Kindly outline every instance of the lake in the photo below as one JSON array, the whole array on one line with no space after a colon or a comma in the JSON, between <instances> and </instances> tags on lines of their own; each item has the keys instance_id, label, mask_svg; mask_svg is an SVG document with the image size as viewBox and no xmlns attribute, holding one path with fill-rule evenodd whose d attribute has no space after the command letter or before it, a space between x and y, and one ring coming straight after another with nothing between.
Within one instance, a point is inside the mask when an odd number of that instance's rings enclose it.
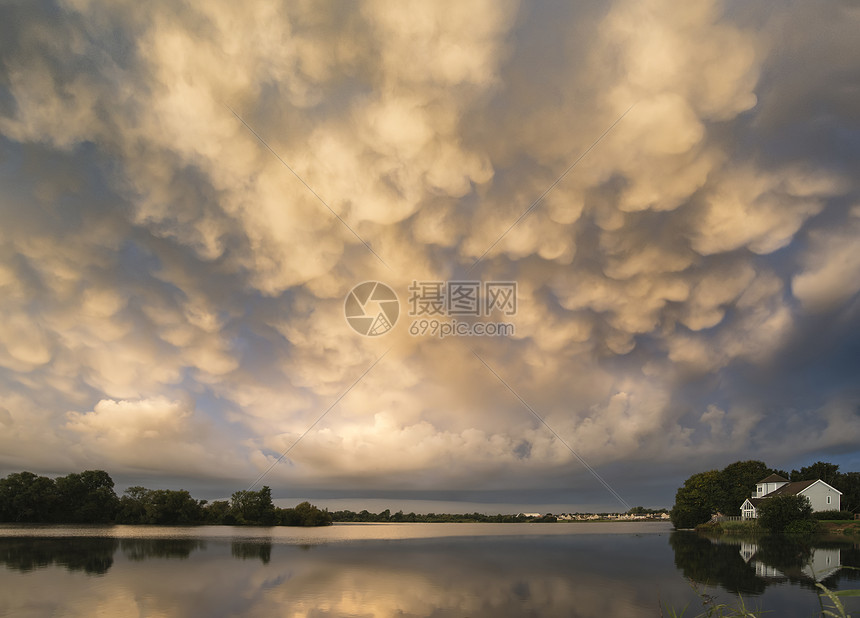
<instances>
[{"instance_id":1,"label":"lake","mask_svg":"<svg viewBox=\"0 0 860 618\"><path fill-rule=\"evenodd\" d=\"M0 616L210 616L214 617L431 616L435 617L580 616L622 617L659 616L661 602L694 617L704 609L688 580L696 581L700 592L734 604L741 593L748 606L770 610L769 616L816 616L822 611L814 585L815 577L833 589L860 588L860 572L843 567L860 565L860 543L832 541L812 544L769 538L717 542L688 532L673 532L670 524L655 522L603 523L505 524L342 524L324 528L157 527L136 526L0 526ZM856 613L860 608L856 597L847 606Z\"/></svg>"}]
</instances>

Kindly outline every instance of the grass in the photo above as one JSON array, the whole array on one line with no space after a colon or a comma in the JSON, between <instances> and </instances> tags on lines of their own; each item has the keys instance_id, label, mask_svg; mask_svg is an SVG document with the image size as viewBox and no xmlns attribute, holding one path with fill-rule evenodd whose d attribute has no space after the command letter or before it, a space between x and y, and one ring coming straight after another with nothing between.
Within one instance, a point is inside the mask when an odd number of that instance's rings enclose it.
<instances>
[{"instance_id":1,"label":"grass","mask_svg":"<svg viewBox=\"0 0 860 618\"><path fill-rule=\"evenodd\" d=\"M756 520L748 520L744 521L733 521L707 522L696 527L696 531L716 534L732 534L753 533L760 532L761 528L757 524Z\"/></svg>"},{"instance_id":2,"label":"grass","mask_svg":"<svg viewBox=\"0 0 860 618\"><path fill-rule=\"evenodd\" d=\"M758 524L756 520L736 521L708 522L696 527L696 531L713 534L749 534L765 532ZM819 530L814 534L829 535L860 536L860 520L818 520Z\"/></svg>"},{"instance_id":3,"label":"grass","mask_svg":"<svg viewBox=\"0 0 860 618\"><path fill-rule=\"evenodd\" d=\"M833 618L851 618L840 599L846 597L860 597L860 589L855 589L839 591L832 591L819 582L815 585L822 591L818 593L822 609L821 615ZM830 605L829 607L825 607L824 600L826 598ZM849 567L842 568L857 570L857 567Z\"/></svg>"},{"instance_id":4,"label":"grass","mask_svg":"<svg viewBox=\"0 0 860 618\"><path fill-rule=\"evenodd\" d=\"M719 524L723 533L728 533L755 532L759 530L759 527L756 521L724 521Z\"/></svg>"},{"instance_id":5,"label":"grass","mask_svg":"<svg viewBox=\"0 0 860 618\"><path fill-rule=\"evenodd\" d=\"M819 593L819 598L822 603L822 615L834 618L850 618L850 614L847 614L843 604L840 599L843 597L851 597L860 596L860 589L839 591L832 591L819 583L815 584L822 592ZM831 603L829 607L824 606L824 597Z\"/></svg>"},{"instance_id":6,"label":"grass","mask_svg":"<svg viewBox=\"0 0 860 618\"><path fill-rule=\"evenodd\" d=\"M823 523L832 524L848 525L860 523L856 520L850 519L852 520L818 520Z\"/></svg>"},{"instance_id":7,"label":"grass","mask_svg":"<svg viewBox=\"0 0 860 618\"><path fill-rule=\"evenodd\" d=\"M822 532L826 534L832 534L848 536L856 536L860 535L860 521L856 520L832 520L828 521L821 521Z\"/></svg>"}]
</instances>

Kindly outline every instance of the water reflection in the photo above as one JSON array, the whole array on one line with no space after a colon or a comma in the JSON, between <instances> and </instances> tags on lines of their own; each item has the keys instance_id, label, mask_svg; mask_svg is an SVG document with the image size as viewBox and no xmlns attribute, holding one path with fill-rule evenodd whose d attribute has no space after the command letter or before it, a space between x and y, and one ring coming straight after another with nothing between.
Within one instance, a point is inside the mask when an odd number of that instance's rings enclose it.
<instances>
[{"instance_id":1,"label":"water reflection","mask_svg":"<svg viewBox=\"0 0 860 618\"><path fill-rule=\"evenodd\" d=\"M259 559L263 564L267 564L271 561L272 542L264 540L256 540L254 541L233 541L231 544L231 555L236 558L244 560L253 559Z\"/></svg>"},{"instance_id":2,"label":"water reflection","mask_svg":"<svg viewBox=\"0 0 860 618\"><path fill-rule=\"evenodd\" d=\"M859 575L840 566L860 564L860 549L850 544L780 543L773 539L709 539L693 534L587 534L555 535L365 540L307 545L284 541L274 530L271 537L199 538L54 538L0 537L0 615L57 614L74 616L111 615L231 616L472 616L600 616L627 617L659 614L661 604L680 610L698 601L683 577L738 593L760 595L761 605L776 615L814 615L819 604L811 572L831 587L838 587L840 579Z\"/></svg>"},{"instance_id":3,"label":"water reflection","mask_svg":"<svg viewBox=\"0 0 860 618\"><path fill-rule=\"evenodd\" d=\"M841 582L860 582L860 571L841 568L845 566L860 567L860 546L847 542L813 540L800 537L764 535L753 537L725 536L710 538L693 533L679 533L672 534L670 541L675 557L675 564L685 577L696 582L720 586L728 591L746 595L761 594L770 586L776 583L789 582L800 587L816 590L816 581L830 588L839 588Z\"/></svg>"},{"instance_id":4,"label":"water reflection","mask_svg":"<svg viewBox=\"0 0 860 618\"><path fill-rule=\"evenodd\" d=\"M177 539L140 539L130 538L120 540L121 551L132 561L141 561L152 558L187 559L194 550L205 550L206 542L202 540L181 538Z\"/></svg>"},{"instance_id":5,"label":"water reflection","mask_svg":"<svg viewBox=\"0 0 860 618\"><path fill-rule=\"evenodd\" d=\"M273 543L265 539L210 539L196 543L188 539L123 539L108 546L114 560L105 579L69 577L56 560L41 560L45 568L29 571L26 580L14 580L12 571L0 569L0 615L31 614L34 607L73 616L110 615L231 616L460 616L504 618L508 616L638 616L654 614L662 601L683 607L690 591L673 569L664 535L584 535L569 537L507 537L365 541L310 545ZM0 539L0 547L32 547L34 539ZM104 540L78 539L83 555ZM44 598L43 590L52 590L50 599Z\"/></svg>"},{"instance_id":6,"label":"water reflection","mask_svg":"<svg viewBox=\"0 0 860 618\"><path fill-rule=\"evenodd\" d=\"M15 538L7 539L0 539L0 562L9 569L25 572L54 565L64 567L70 571L81 571L88 574L97 575L106 574L113 564L115 551L119 545L119 540L108 538L89 539L85 538Z\"/></svg>"}]
</instances>

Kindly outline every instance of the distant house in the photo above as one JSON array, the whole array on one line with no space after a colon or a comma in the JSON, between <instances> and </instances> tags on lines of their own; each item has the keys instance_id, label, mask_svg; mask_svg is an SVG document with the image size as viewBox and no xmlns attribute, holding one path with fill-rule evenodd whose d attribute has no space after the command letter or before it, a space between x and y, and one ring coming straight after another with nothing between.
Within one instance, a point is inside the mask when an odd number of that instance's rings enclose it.
<instances>
[{"instance_id":1,"label":"distant house","mask_svg":"<svg viewBox=\"0 0 860 618\"><path fill-rule=\"evenodd\" d=\"M819 479L795 482L791 482L777 474L773 474L757 483L754 495L744 501L740 508L742 518L747 519L758 518L757 508L763 501L775 496L786 495L802 495L809 498L813 511L840 510L840 504L841 492Z\"/></svg>"}]
</instances>

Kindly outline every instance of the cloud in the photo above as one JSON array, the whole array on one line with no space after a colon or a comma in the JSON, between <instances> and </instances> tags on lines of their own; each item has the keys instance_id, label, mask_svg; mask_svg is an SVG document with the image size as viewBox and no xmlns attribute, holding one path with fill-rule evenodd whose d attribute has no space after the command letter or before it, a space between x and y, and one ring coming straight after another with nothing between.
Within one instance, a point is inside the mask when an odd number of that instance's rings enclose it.
<instances>
[{"instance_id":1,"label":"cloud","mask_svg":"<svg viewBox=\"0 0 860 618\"><path fill-rule=\"evenodd\" d=\"M860 290L860 254L857 250L857 239L860 232L860 207L855 206L851 210L847 221L838 229L827 230L819 229L810 232L810 247L801 258L803 268L792 277L792 292L806 310L814 314L841 307Z\"/></svg>"},{"instance_id":2,"label":"cloud","mask_svg":"<svg viewBox=\"0 0 860 618\"><path fill-rule=\"evenodd\" d=\"M206 475L210 465L223 465L230 460L221 449L215 448L218 440L209 424L194 413L193 405L187 402L171 401L163 397L135 400L101 400L88 412L67 412L65 428L78 439L71 450L79 459L107 462L127 470L142 470L173 474L182 471L186 474Z\"/></svg>"},{"instance_id":3,"label":"cloud","mask_svg":"<svg viewBox=\"0 0 860 618\"><path fill-rule=\"evenodd\" d=\"M710 0L680 7L666 0L558 7L492 2L242 5L219 1L202 6L74 0L48 7L7 7L0 47L0 376L0 422L12 431L5 466L28 460L44 470L79 464L229 479L260 474L333 403L339 402L272 473L285 484L338 488L420 485L432 489L552 485L581 468L576 459L474 355L473 350L580 454L595 465L621 471L648 460L686 468L747 448L768 448L761 432L793 417L780 407L792 377L781 356L815 335L815 319L829 320L845 333L856 330L857 232L856 130L855 93L845 85L856 71L856 13L835 2L813 15L807 7L785 6L767 13ZM461 279L518 281L514 337L439 341L409 336L406 302L411 281ZM784 459L845 446L831 439L849 417L830 412L851 402L851 391L835 373L815 383L793 422L823 438L767 451ZM343 298L356 283L377 278L400 294L402 320L386 338L362 339L343 319ZM848 357L844 341L821 353L830 363ZM386 356L345 397L338 399L388 349Z\"/></svg>"},{"instance_id":4,"label":"cloud","mask_svg":"<svg viewBox=\"0 0 860 618\"><path fill-rule=\"evenodd\" d=\"M827 172L811 173L789 168L776 177L758 169L728 170L729 177L724 181L715 182L712 191L705 200L704 212L694 232L693 247L704 255L729 251L745 246L755 253L766 254L786 246L807 219L822 211L825 198L843 194L845 188L840 179L831 177Z\"/></svg>"}]
</instances>

